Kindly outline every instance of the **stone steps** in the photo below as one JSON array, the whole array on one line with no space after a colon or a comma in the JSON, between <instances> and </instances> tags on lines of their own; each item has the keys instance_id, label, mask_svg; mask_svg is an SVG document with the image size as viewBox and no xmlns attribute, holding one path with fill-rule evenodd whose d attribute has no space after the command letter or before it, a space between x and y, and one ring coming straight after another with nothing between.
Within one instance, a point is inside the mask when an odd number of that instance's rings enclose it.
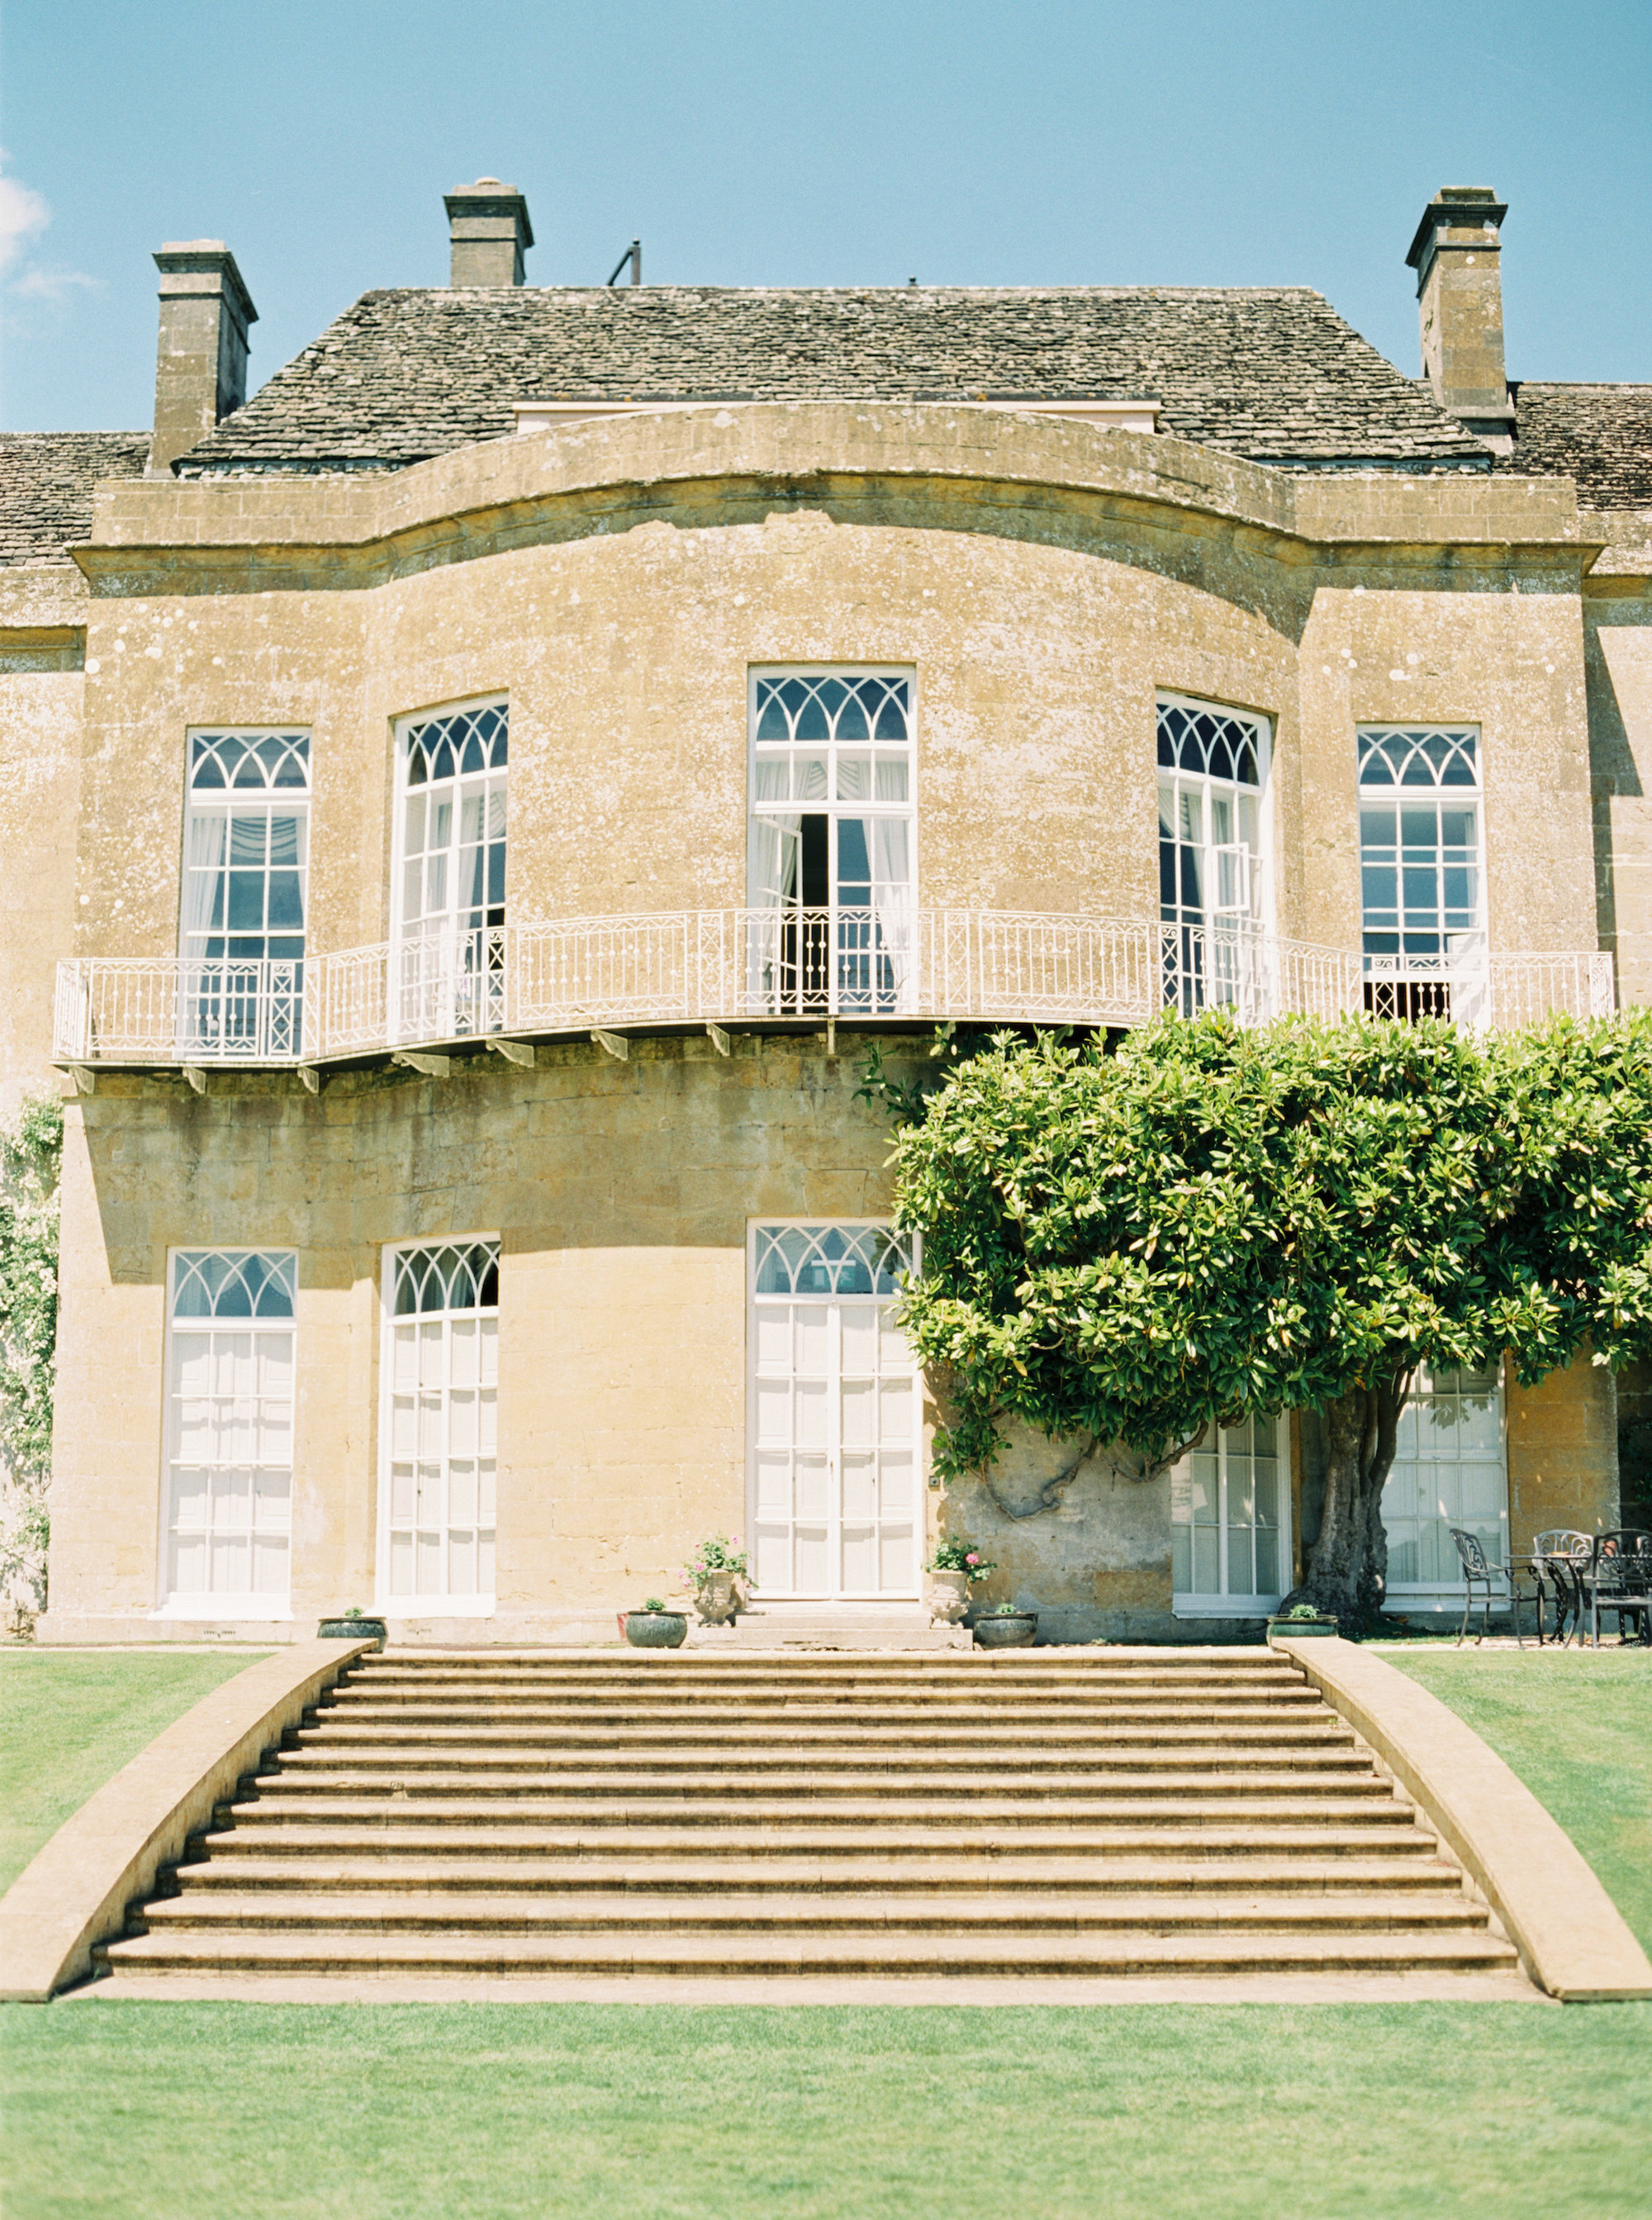
<instances>
[{"instance_id":1,"label":"stone steps","mask_svg":"<svg viewBox=\"0 0 1652 2220\"><path fill-rule=\"evenodd\" d=\"M818 1859L667 1857L636 1861L594 1855L575 1860L498 1856L464 1861L414 1855L242 1857L228 1849L190 1869L191 1894L294 1891L452 1893L471 1898L489 1893L659 1897L676 1891L709 1898L814 1893L897 1898L961 1893L985 1899L994 1894L1162 1897L1272 1891L1347 1895L1379 1889L1392 1896L1461 1888L1456 1868L1421 1844L1377 1857L1346 1856L1319 1861L1268 1854L1195 1861L1137 1856L1100 1858L1005 1853L988 1858L936 1856L921 1861L868 1855Z\"/></svg>"},{"instance_id":2,"label":"stone steps","mask_svg":"<svg viewBox=\"0 0 1652 2220\"><path fill-rule=\"evenodd\" d=\"M1121 1893L1107 1898L1057 1899L1024 1889L1022 1893L910 1895L877 1908L862 1892L757 1893L587 1895L576 1899L532 1895L297 1891L289 1893L189 1895L152 1904L134 1922L134 1932L155 1934L314 1931L437 1932L468 1935L743 1932L867 1930L945 1934L1219 1930L1484 1930L1483 1914L1461 1891L1393 1897L1379 1888L1363 1894L1298 1896L1283 1890L1241 1897Z\"/></svg>"},{"instance_id":3,"label":"stone steps","mask_svg":"<svg viewBox=\"0 0 1652 2220\"><path fill-rule=\"evenodd\" d=\"M888 1980L1267 1975L1507 1977L1518 1961L1432 1832L1289 1660L1250 1649L798 1655L407 1652L371 1657L221 1806L175 1873L175 1890L140 1908L103 1956L119 1979L595 1978L795 1981L836 1976Z\"/></svg>"},{"instance_id":4,"label":"stone steps","mask_svg":"<svg viewBox=\"0 0 1652 2220\"><path fill-rule=\"evenodd\" d=\"M386 1971L506 1975L524 1974L783 1974L996 1976L1085 1975L1175 1972L1186 1974L1506 1970L1517 1961L1512 1947L1484 1932L1287 1932L979 1936L963 1932L935 1937L909 1936L870 1928L829 1936L745 1934L650 1936L633 1931L603 1936L521 1935L490 1940L449 1931L415 1936L373 1930L358 1936L333 1928L309 1938L281 1933L138 1935L109 1947L109 1960L134 1971L320 1974Z\"/></svg>"}]
</instances>

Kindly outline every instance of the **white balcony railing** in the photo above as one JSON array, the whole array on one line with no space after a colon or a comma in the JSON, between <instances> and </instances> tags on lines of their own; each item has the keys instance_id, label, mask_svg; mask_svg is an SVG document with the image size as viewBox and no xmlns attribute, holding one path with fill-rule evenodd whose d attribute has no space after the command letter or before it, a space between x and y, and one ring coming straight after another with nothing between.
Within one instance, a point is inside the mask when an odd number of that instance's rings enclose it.
<instances>
[{"instance_id":1,"label":"white balcony railing","mask_svg":"<svg viewBox=\"0 0 1652 2220\"><path fill-rule=\"evenodd\" d=\"M559 1035L603 1029L777 1020L953 1020L1139 1027L1163 1008L1232 1007L1247 1024L1288 1013L1330 1018L1363 1008L1387 1018L1448 1013L1472 1025L1512 1026L1562 1010L1586 1019L1614 1007L1611 957L1591 951L1484 957L1470 970L1371 958L1243 929L1183 927L1151 921L1002 912L738 909L543 921L353 949L284 963L147 957L70 959L59 965L53 1051L72 1063L281 1065L450 1045L487 1035Z\"/></svg>"}]
</instances>

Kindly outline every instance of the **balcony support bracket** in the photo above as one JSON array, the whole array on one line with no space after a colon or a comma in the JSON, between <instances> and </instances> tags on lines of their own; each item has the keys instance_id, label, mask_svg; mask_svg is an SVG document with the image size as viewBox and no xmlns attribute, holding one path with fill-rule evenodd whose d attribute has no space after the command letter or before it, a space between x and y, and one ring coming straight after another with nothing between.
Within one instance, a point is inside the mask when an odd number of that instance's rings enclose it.
<instances>
[{"instance_id":1,"label":"balcony support bracket","mask_svg":"<svg viewBox=\"0 0 1652 2220\"><path fill-rule=\"evenodd\" d=\"M450 1072L452 1060L451 1057L432 1053L410 1051L396 1051L391 1057L392 1063L405 1066L429 1077L446 1077Z\"/></svg>"},{"instance_id":2,"label":"balcony support bracket","mask_svg":"<svg viewBox=\"0 0 1652 2220\"><path fill-rule=\"evenodd\" d=\"M207 1090L207 1071L202 1067L191 1064L185 1064L181 1067L183 1077L196 1094L204 1095Z\"/></svg>"},{"instance_id":3,"label":"balcony support bracket","mask_svg":"<svg viewBox=\"0 0 1652 2220\"><path fill-rule=\"evenodd\" d=\"M297 1069L300 1081L304 1088L313 1095L319 1095L322 1086L322 1076L319 1069L311 1065L299 1065Z\"/></svg>"},{"instance_id":4,"label":"balcony support bracket","mask_svg":"<svg viewBox=\"0 0 1652 2220\"><path fill-rule=\"evenodd\" d=\"M536 1063L536 1051L533 1044L489 1036L485 1045L491 1051L497 1053L513 1063L527 1069L533 1069Z\"/></svg>"},{"instance_id":5,"label":"balcony support bracket","mask_svg":"<svg viewBox=\"0 0 1652 2220\"><path fill-rule=\"evenodd\" d=\"M77 1094L89 1095L96 1092L97 1076L95 1070L84 1064L71 1063L67 1068L73 1082Z\"/></svg>"},{"instance_id":6,"label":"balcony support bracket","mask_svg":"<svg viewBox=\"0 0 1652 2220\"><path fill-rule=\"evenodd\" d=\"M835 1060L837 1054L836 1034L836 1016L828 1017L826 1035L826 1054L828 1059Z\"/></svg>"},{"instance_id":7,"label":"balcony support bracket","mask_svg":"<svg viewBox=\"0 0 1652 2220\"><path fill-rule=\"evenodd\" d=\"M628 1061L629 1044L627 1038L600 1028L592 1028L591 1039L602 1046L607 1053L620 1061Z\"/></svg>"},{"instance_id":8,"label":"balcony support bracket","mask_svg":"<svg viewBox=\"0 0 1652 2220\"><path fill-rule=\"evenodd\" d=\"M726 1030L713 1021L708 1021L706 1026L707 1033L720 1057L728 1057L732 1053L731 1036Z\"/></svg>"}]
</instances>

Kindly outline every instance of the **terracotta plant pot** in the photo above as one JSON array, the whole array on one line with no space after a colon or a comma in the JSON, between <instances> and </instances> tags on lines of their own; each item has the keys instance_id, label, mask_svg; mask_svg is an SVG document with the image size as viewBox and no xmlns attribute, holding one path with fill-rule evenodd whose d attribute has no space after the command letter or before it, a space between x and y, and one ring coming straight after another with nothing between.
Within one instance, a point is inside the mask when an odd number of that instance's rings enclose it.
<instances>
[{"instance_id":1,"label":"terracotta plant pot","mask_svg":"<svg viewBox=\"0 0 1652 2220\"><path fill-rule=\"evenodd\" d=\"M702 1624L720 1625L728 1623L739 1607L737 1584L739 1575L728 1570L716 1570L707 1574L696 1587L695 1599L696 1608Z\"/></svg>"},{"instance_id":2,"label":"terracotta plant pot","mask_svg":"<svg viewBox=\"0 0 1652 2220\"><path fill-rule=\"evenodd\" d=\"M969 1577L963 1570L933 1570L930 1575L927 1600L932 1625L956 1625L962 1623L968 1609L969 1596Z\"/></svg>"},{"instance_id":3,"label":"terracotta plant pot","mask_svg":"<svg viewBox=\"0 0 1652 2220\"><path fill-rule=\"evenodd\" d=\"M631 1645L644 1649L677 1648L683 1643L689 1626L686 1614L669 1612L636 1611L624 1614L623 1624L626 1639Z\"/></svg>"},{"instance_id":4,"label":"terracotta plant pot","mask_svg":"<svg viewBox=\"0 0 1652 2220\"><path fill-rule=\"evenodd\" d=\"M1011 1613L992 1613L976 1619L973 1630L976 1644L985 1649L1030 1646L1035 1640L1038 1620L1036 1611Z\"/></svg>"},{"instance_id":5,"label":"terracotta plant pot","mask_svg":"<svg viewBox=\"0 0 1652 2220\"><path fill-rule=\"evenodd\" d=\"M319 1622L317 1639L373 1640L381 1649L388 1637L386 1623L378 1618L325 1618Z\"/></svg>"}]
</instances>

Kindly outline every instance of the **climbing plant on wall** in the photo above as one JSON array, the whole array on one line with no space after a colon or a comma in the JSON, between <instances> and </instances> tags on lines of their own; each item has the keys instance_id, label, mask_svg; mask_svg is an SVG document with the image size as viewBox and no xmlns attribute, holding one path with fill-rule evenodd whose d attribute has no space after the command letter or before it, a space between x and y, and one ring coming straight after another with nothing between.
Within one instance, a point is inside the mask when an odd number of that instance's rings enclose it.
<instances>
[{"instance_id":1,"label":"climbing plant on wall","mask_svg":"<svg viewBox=\"0 0 1652 2220\"><path fill-rule=\"evenodd\" d=\"M61 1108L54 1101L28 1102L0 1138L0 1468L9 1486L0 1529L0 1593L44 1604L48 1529L47 1489L51 1462L53 1394L58 1301L59 1185L63 1125Z\"/></svg>"},{"instance_id":2,"label":"climbing plant on wall","mask_svg":"<svg viewBox=\"0 0 1652 2220\"><path fill-rule=\"evenodd\" d=\"M1300 1594L1358 1626L1373 1621L1384 1590L1387 1550L1380 1507L1401 1408L1415 1368L1482 1367L1507 1354L1527 1384L1585 1350L1615 1367L1652 1353L1652 1013L1478 1040L1446 1024L1290 1021L1246 1030L1222 1014L1163 1021L1115 1047L1001 1037L965 1060L944 1063L929 1091L869 1084L895 1115L897 1216L924 1236L922 1276L905 1301L908 1335L947 1393L951 1420L936 1450L942 1476L990 1467L1010 1419L1057 1436L1123 1444L1160 1468L1212 1425L1309 1407L1323 1412L1329 1449L1325 1507Z\"/></svg>"}]
</instances>

